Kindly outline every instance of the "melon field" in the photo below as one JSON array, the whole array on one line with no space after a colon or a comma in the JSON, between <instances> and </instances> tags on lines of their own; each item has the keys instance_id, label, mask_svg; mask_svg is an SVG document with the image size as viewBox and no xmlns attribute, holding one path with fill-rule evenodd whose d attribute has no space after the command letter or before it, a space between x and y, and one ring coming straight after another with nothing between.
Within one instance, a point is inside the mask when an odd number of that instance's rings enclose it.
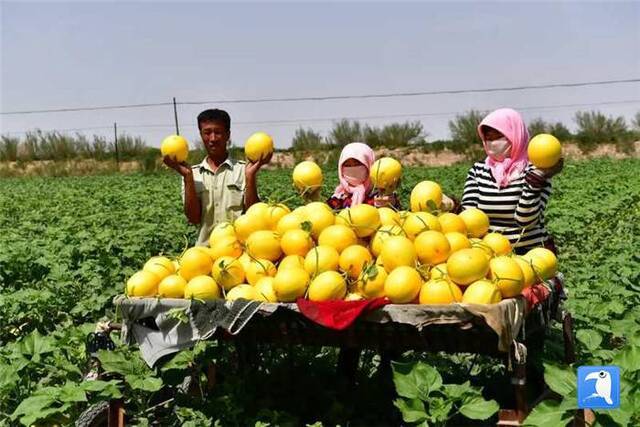
<instances>
[{"instance_id":1,"label":"melon field","mask_svg":"<svg viewBox=\"0 0 640 427\"><path fill-rule=\"evenodd\" d=\"M256 347L260 368L239 371L233 348L208 341L183 351L158 369L149 369L133 347L122 346L115 335L117 350L101 357L102 365L121 376L107 381L83 382L88 365L83 342L99 320L119 320L111 299L124 291L125 281L153 255L177 256L196 241L196 229L187 223L182 211L179 178L173 173L60 178L4 178L0 187L0 427L18 425L70 425L90 405L103 399L124 397L129 421L135 425L292 425L424 425L495 425L496 400L504 400L508 379L503 366L491 359L463 354L455 355L404 353L392 379L378 375L379 356L372 352L362 352L356 389L351 389L335 372L337 349ZM568 424L576 410L576 368L581 365L618 365L621 370L621 409L597 412L593 426L640 426L640 183L640 159L611 160L600 159L566 164L562 173L553 179L553 194L544 218L559 250L559 262L568 296L565 308L574 315L578 360L574 366L562 365L562 334L557 324L547 334L544 354L529 354L538 365L554 398L540 403L526 421L530 425L559 426ZM460 197L469 164L435 168L406 168L403 178L401 201L406 208L411 188L425 178L440 183L445 193ZM292 207L303 203L292 187L290 170L260 171L259 192L264 201L284 201ZM204 382L195 393L163 395L210 360L217 362L219 382L213 388ZM337 182L335 171L325 171L325 197ZM412 387L421 392L412 399L406 390Z\"/></svg>"}]
</instances>

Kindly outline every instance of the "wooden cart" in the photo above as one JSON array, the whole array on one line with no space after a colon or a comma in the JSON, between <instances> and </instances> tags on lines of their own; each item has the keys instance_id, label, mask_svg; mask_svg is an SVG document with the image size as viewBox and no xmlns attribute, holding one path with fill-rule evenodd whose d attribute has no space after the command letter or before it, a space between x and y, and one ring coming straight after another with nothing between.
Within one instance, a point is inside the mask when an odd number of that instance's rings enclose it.
<instances>
[{"instance_id":1,"label":"wooden cart","mask_svg":"<svg viewBox=\"0 0 640 427\"><path fill-rule=\"evenodd\" d=\"M332 346L346 348L404 351L409 350L430 352L469 353L491 356L504 363L510 373L516 403L515 408L500 408L498 426L520 425L535 402L527 402L527 358L522 356L522 350L528 346L529 354L542 350L545 332L549 327L552 319L562 320L566 363L572 363L575 358L571 315L560 310L558 299L547 298L528 311L523 297L502 301L509 316L496 320L495 314L488 322L481 306L459 304L444 309L440 306L398 305L388 305L359 317L352 325L343 330L329 329L314 322L300 313L295 304L265 304L238 330L231 333L218 326L206 339L219 339L278 345ZM191 302L183 300L168 300L142 301L138 299L117 298L115 302L119 307L123 316L125 326L124 337L130 342L136 342L131 329L136 327L153 328L153 317L181 307L188 313ZM146 304L147 313L139 308L142 303ZM435 313L436 321L429 321L430 316ZM411 321L416 315L420 321L415 323ZM503 329L495 323L505 322ZM445 312L454 314L442 316Z\"/></svg>"}]
</instances>

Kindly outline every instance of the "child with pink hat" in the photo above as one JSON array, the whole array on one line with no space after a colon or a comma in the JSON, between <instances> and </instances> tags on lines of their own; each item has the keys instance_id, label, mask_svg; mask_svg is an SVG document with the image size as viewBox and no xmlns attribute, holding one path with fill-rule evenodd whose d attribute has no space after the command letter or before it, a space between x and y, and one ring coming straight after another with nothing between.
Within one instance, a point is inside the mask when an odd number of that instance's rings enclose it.
<instances>
[{"instance_id":1,"label":"child with pink hat","mask_svg":"<svg viewBox=\"0 0 640 427\"><path fill-rule=\"evenodd\" d=\"M360 142L355 142L346 145L343 149L340 156L338 164L338 172L339 184L336 188L334 194L327 200L327 204L334 209L341 209L365 203L378 207L389 206L397 209L401 209L399 200L396 194L386 195L382 195L374 188L369 176L371 167L375 161L375 154L369 146Z\"/></svg>"}]
</instances>

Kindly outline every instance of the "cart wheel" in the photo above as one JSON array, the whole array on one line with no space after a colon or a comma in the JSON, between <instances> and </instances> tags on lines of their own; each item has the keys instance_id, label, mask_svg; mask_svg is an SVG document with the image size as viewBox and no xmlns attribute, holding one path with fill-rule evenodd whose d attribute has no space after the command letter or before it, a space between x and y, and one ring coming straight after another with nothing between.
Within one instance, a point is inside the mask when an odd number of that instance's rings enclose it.
<instances>
[{"instance_id":1,"label":"cart wheel","mask_svg":"<svg viewBox=\"0 0 640 427\"><path fill-rule=\"evenodd\" d=\"M121 427L125 426L125 417L123 403L121 400L112 400L110 401L101 401L87 408L78 418L75 422L75 427Z\"/></svg>"},{"instance_id":2,"label":"cart wheel","mask_svg":"<svg viewBox=\"0 0 640 427\"><path fill-rule=\"evenodd\" d=\"M81 413L75 423L75 427L104 427L108 426L109 401L101 401L91 406Z\"/></svg>"},{"instance_id":3,"label":"cart wheel","mask_svg":"<svg viewBox=\"0 0 640 427\"><path fill-rule=\"evenodd\" d=\"M564 355L565 363L570 364L576 362L575 347L575 342L573 330L573 322L571 314L569 312L565 312L562 320L563 324L563 333L564 351Z\"/></svg>"}]
</instances>

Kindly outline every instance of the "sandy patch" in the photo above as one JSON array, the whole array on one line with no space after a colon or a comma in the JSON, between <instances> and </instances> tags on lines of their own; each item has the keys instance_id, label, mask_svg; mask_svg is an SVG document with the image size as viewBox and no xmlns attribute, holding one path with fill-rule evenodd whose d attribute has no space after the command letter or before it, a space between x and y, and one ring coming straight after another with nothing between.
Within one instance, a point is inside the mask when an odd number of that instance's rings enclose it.
<instances>
[{"instance_id":1,"label":"sandy patch","mask_svg":"<svg viewBox=\"0 0 640 427\"><path fill-rule=\"evenodd\" d=\"M140 161L121 162L117 168L115 161L100 161L93 159L80 159L82 160L58 161L0 162L0 176L74 176L109 173L115 172L130 173L144 170ZM427 152L420 149L405 147L394 149L383 148L376 150L376 157L390 156L398 159L406 166L445 166L467 161L466 155L446 150ZM603 157L618 159L640 156L640 141L634 142L635 152L628 154L618 151L614 144L602 144L590 153L583 153L576 144L567 143L562 145L564 156L568 159L579 160ZM279 152L274 153L271 164L266 169L283 168L293 168L298 161L305 160L311 160L321 164L328 162L336 162L339 153L334 151L301 152L303 153ZM162 161L158 159L157 168L162 167Z\"/></svg>"}]
</instances>

